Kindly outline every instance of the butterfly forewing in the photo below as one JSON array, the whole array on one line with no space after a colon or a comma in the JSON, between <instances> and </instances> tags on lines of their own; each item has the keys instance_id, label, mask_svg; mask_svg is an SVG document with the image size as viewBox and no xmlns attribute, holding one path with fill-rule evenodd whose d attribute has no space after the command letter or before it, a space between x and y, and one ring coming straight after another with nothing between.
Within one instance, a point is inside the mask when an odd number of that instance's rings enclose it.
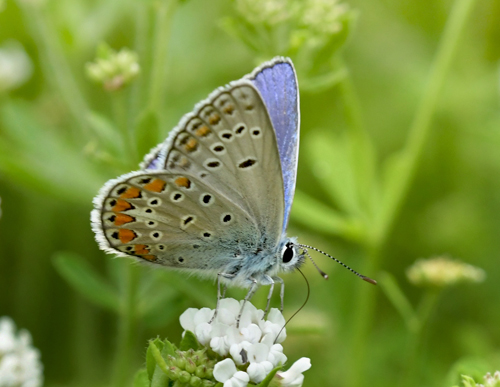
<instances>
[{"instance_id":1,"label":"butterfly forewing","mask_svg":"<svg viewBox=\"0 0 500 387\"><path fill-rule=\"evenodd\" d=\"M297 80L292 62L285 58L277 58L261 66L248 76L251 81L259 91L269 112L277 139L283 176L285 208L283 227L285 233L294 195L298 161L299 137L299 98Z\"/></svg>"},{"instance_id":2,"label":"butterfly forewing","mask_svg":"<svg viewBox=\"0 0 500 387\"><path fill-rule=\"evenodd\" d=\"M105 187L102 198L102 206L96 209L93 215L96 231L100 237L101 246L117 252L166 266L190 269L205 269L205 265L215 270L222 269L229 257L234 258L243 246L257 246L257 231L246 213L212 189L209 185L193 176L166 172L154 172L137 172L123 176ZM230 241L238 241L237 245Z\"/></svg>"},{"instance_id":3,"label":"butterfly forewing","mask_svg":"<svg viewBox=\"0 0 500 387\"><path fill-rule=\"evenodd\" d=\"M218 90L207 102L200 104L193 114L185 120L172 139L171 148L166 152L165 169L179 173L187 173L191 176L195 176L211 187L219 196L223 196L247 213L256 226L260 235L264 235L269 244L276 244L280 238L283 219L284 197L281 170L275 135L268 113L258 91L250 82L237 82L226 88Z\"/></svg>"}]
</instances>

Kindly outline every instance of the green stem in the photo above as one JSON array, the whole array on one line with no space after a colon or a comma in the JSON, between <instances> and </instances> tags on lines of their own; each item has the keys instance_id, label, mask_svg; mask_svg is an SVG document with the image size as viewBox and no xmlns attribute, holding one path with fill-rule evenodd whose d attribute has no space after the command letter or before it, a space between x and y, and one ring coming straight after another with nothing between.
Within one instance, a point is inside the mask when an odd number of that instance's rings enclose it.
<instances>
[{"instance_id":1,"label":"green stem","mask_svg":"<svg viewBox=\"0 0 500 387\"><path fill-rule=\"evenodd\" d=\"M417 378L419 366L418 362L419 358L420 346L422 339L422 334L435 308L440 294L437 289L432 289L427 291L421 301L417 311L419 324L417 325L415 329L409 332L407 355L404 380L399 384L406 386L417 386L419 381L415 379Z\"/></svg>"},{"instance_id":2,"label":"green stem","mask_svg":"<svg viewBox=\"0 0 500 387\"><path fill-rule=\"evenodd\" d=\"M156 17L154 42L152 63L153 63L150 76L149 97L149 108L154 111L158 112L164 100L164 96L166 88L166 65L168 50L168 42L169 42L174 12L178 4L178 0L167 0L159 3Z\"/></svg>"},{"instance_id":3,"label":"green stem","mask_svg":"<svg viewBox=\"0 0 500 387\"><path fill-rule=\"evenodd\" d=\"M401 178L393 188L393 193L385 193L386 197L391 197L392 201L388 204L388 208L380 218L372 244L368 252L368 266L365 272L370 273L378 271L381 267L383 255L382 250L388 239L413 180L423 153L424 147L430 134L432 117L436 109L440 92L455 52L459 43L459 39L468 17L476 0L456 0L448 20L433 63L430 72L429 78L421 101L416 113L404 151L405 158L404 171ZM370 327L373 320L376 292L367 286L360 286L356 297L352 329L350 365L348 372L348 386L355 387L363 384L363 373L365 369L365 365Z\"/></svg>"},{"instance_id":4,"label":"green stem","mask_svg":"<svg viewBox=\"0 0 500 387\"><path fill-rule=\"evenodd\" d=\"M116 126L122 134L125 145L125 153L123 157L122 163L129 166L131 168L135 168L137 159L137 155L133 127L129 123L126 103L130 100L127 96L129 90L125 89L112 92L111 99L112 108L115 124Z\"/></svg>"},{"instance_id":5,"label":"green stem","mask_svg":"<svg viewBox=\"0 0 500 387\"><path fill-rule=\"evenodd\" d=\"M117 341L117 346L112 384L115 387L122 387L129 384L129 381L134 370L134 356L136 347L137 331L137 297L139 278L139 267L124 261L125 279L124 290L122 294L122 302Z\"/></svg>"},{"instance_id":6,"label":"green stem","mask_svg":"<svg viewBox=\"0 0 500 387\"><path fill-rule=\"evenodd\" d=\"M62 103L66 104L69 111L82 132L87 135L89 131L86 117L89 109L72 73L69 65L63 54L63 50L59 41L56 33L53 28L53 23L48 23L41 7L28 4L22 7L26 17L27 25L31 26L33 37L40 49L40 54L44 60L40 61L46 77L50 80L54 87L60 94Z\"/></svg>"},{"instance_id":7,"label":"green stem","mask_svg":"<svg viewBox=\"0 0 500 387\"><path fill-rule=\"evenodd\" d=\"M370 216L372 211L371 197L376 197L373 192L375 179L375 150L371 139L363 122L360 103L354 87L350 73L346 70L346 75L339 81L339 87L343 97L344 103L344 112L347 122L347 135L349 136L351 164L354 169L355 182L358 195L357 201L359 205L360 212ZM344 69L348 67L343 65Z\"/></svg>"}]
</instances>

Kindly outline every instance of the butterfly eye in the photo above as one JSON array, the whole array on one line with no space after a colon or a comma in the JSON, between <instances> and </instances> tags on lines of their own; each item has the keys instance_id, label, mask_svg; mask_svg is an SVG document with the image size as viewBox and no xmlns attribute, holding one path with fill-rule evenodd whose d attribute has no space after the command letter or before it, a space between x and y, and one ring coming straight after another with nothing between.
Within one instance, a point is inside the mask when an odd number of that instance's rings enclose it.
<instances>
[{"instance_id":1,"label":"butterfly eye","mask_svg":"<svg viewBox=\"0 0 500 387\"><path fill-rule=\"evenodd\" d=\"M287 263L291 261L293 258L295 254L294 253L293 245L292 244L288 244L283 248L282 255L282 261L283 263Z\"/></svg>"}]
</instances>

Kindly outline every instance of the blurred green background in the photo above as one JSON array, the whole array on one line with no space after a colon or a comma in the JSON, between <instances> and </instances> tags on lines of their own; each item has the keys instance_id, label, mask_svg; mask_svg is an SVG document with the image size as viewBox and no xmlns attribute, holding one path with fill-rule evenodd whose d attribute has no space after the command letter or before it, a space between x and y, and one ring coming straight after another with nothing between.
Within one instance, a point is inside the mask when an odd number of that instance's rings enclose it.
<instances>
[{"instance_id":1,"label":"blurred green background","mask_svg":"<svg viewBox=\"0 0 500 387\"><path fill-rule=\"evenodd\" d=\"M0 54L9 47L25 51L29 59L22 81L15 85L12 73L0 79L0 315L10 315L18 326L29 330L45 364L45 386L106 386L126 364L125 380L143 364L147 340L152 337L180 338L179 314L187 307L215 307L216 287L212 282L142 267L106 255L96 247L89 220L93 197L106 180L135 169L147 150L163 139L180 118L212 90L244 75L261 62L277 55L290 55L296 66L301 94L301 143L297 193L288 234L299 236L300 242L321 248L362 273L380 281L377 288L360 281L326 257L317 256L316 263L331 276L326 283L308 262L304 269L312 287L309 303L289 325L285 351L291 362L302 356L311 357L312 367L305 375L305 386L452 386L463 372L479 380L486 372L500 369L500 272L498 263L500 219L500 113L499 95L500 3L494 0L418 1L382 0L335 1L331 0L207 1L99 0L0 0ZM484 283L428 289L411 285L404 272L416 260L445 254L481 268L487 273ZM112 91L89 79L86 70L87 63L114 55L109 47L117 51L124 47L136 52L141 71L137 77ZM286 274L285 318L291 316L306 298L306 286L300 274ZM267 289L260 289L253 302L263 308ZM230 289L228 296L242 297L244 292Z\"/></svg>"}]
</instances>

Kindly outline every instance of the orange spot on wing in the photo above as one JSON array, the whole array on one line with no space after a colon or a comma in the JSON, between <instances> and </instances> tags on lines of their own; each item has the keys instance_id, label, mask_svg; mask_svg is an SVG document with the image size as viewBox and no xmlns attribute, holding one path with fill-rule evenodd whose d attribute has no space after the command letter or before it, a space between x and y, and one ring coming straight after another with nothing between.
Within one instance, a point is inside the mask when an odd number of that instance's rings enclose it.
<instances>
[{"instance_id":1,"label":"orange spot on wing","mask_svg":"<svg viewBox=\"0 0 500 387\"><path fill-rule=\"evenodd\" d=\"M198 146L198 143L196 139L192 138L190 138L185 145L185 147L186 151L191 152L196 150Z\"/></svg>"},{"instance_id":2,"label":"orange spot on wing","mask_svg":"<svg viewBox=\"0 0 500 387\"><path fill-rule=\"evenodd\" d=\"M223 111L225 113L231 115L235 109L233 105L231 104L230 104L224 108Z\"/></svg>"},{"instance_id":3,"label":"orange spot on wing","mask_svg":"<svg viewBox=\"0 0 500 387\"><path fill-rule=\"evenodd\" d=\"M134 222L135 220L135 218L126 214L120 213L118 213L115 218L114 224L117 226L120 226L127 223Z\"/></svg>"},{"instance_id":4,"label":"orange spot on wing","mask_svg":"<svg viewBox=\"0 0 500 387\"><path fill-rule=\"evenodd\" d=\"M219 123L221 119L221 117L216 113L212 113L214 114L211 114L208 120L211 125L215 125Z\"/></svg>"},{"instance_id":5,"label":"orange spot on wing","mask_svg":"<svg viewBox=\"0 0 500 387\"><path fill-rule=\"evenodd\" d=\"M129 187L124 193L120 195L120 198L137 198L141 197L141 191L139 188L135 187Z\"/></svg>"},{"instance_id":6,"label":"orange spot on wing","mask_svg":"<svg viewBox=\"0 0 500 387\"><path fill-rule=\"evenodd\" d=\"M126 201L124 200L118 199L114 205L114 206L112 209L112 211L116 212L120 212L135 208L135 207Z\"/></svg>"},{"instance_id":7,"label":"orange spot on wing","mask_svg":"<svg viewBox=\"0 0 500 387\"><path fill-rule=\"evenodd\" d=\"M161 192L165 189L166 183L166 182L160 179L156 179L144 186L144 188L150 191L157 192Z\"/></svg>"},{"instance_id":8,"label":"orange spot on wing","mask_svg":"<svg viewBox=\"0 0 500 387\"><path fill-rule=\"evenodd\" d=\"M134 246L134 253L139 255L143 255L151 253L150 252L146 245L142 244L137 244L135 245Z\"/></svg>"},{"instance_id":9,"label":"orange spot on wing","mask_svg":"<svg viewBox=\"0 0 500 387\"><path fill-rule=\"evenodd\" d=\"M200 137L205 137L212 132L210 130L206 125L202 125L202 126L198 128L195 132L196 135Z\"/></svg>"},{"instance_id":10,"label":"orange spot on wing","mask_svg":"<svg viewBox=\"0 0 500 387\"><path fill-rule=\"evenodd\" d=\"M180 187L190 188L191 184L191 182L188 178L184 177L181 176L181 177L176 178L175 181L174 181L177 186Z\"/></svg>"},{"instance_id":11,"label":"orange spot on wing","mask_svg":"<svg viewBox=\"0 0 500 387\"><path fill-rule=\"evenodd\" d=\"M149 261L153 261L156 260L156 256L154 255L144 255L141 257Z\"/></svg>"},{"instance_id":12,"label":"orange spot on wing","mask_svg":"<svg viewBox=\"0 0 500 387\"><path fill-rule=\"evenodd\" d=\"M134 231L127 229L121 229L118 231L118 235L120 242L125 244L130 242L137 237L137 235Z\"/></svg>"}]
</instances>

